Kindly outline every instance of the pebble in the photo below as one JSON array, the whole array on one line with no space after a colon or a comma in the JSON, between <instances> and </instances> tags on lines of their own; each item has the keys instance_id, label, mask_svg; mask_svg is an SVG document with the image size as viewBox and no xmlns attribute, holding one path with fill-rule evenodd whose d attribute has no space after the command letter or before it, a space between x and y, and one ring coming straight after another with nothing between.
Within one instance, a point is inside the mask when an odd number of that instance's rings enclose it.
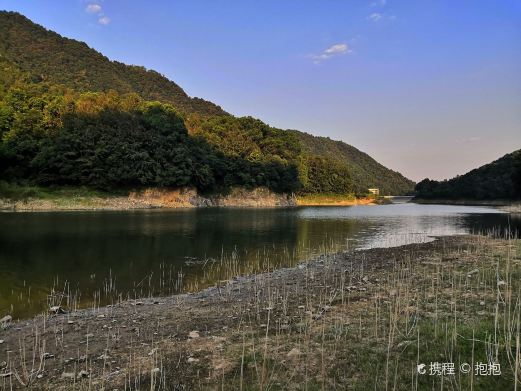
<instances>
[{"instance_id":1,"label":"pebble","mask_svg":"<svg viewBox=\"0 0 521 391\"><path fill-rule=\"evenodd\" d=\"M90 376L89 372L85 370L81 370L78 375L79 378L88 378Z\"/></svg>"},{"instance_id":2,"label":"pebble","mask_svg":"<svg viewBox=\"0 0 521 391\"><path fill-rule=\"evenodd\" d=\"M189 357L187 361L189 363L195 363L199 362L199 360L195 358L191 357Z\"/></svg>"},{"instance_id":3,"label":"pebble","mask_svg":"<svg viewBox=\"0 0 521 391\"><path fill-rule=\"evenodd\" d=\"M194 330L192 332L191 330L188 336L191 340L192 339L199 338L200 337L199 332L200 331Z\"/></svg>"},{"instance_id":4,"label":"pebble","mask_svg":"<svg viewBox=\"0 0 521 391\"><path fill-rule=\"evenodd\" d=\"M0 340L0 344L3 344L5 341L4 340Z\"/></svg>"},{"instance_id":5,"label":"pebble","mask_svg":"<svg viewBox=\"0 0 521 391\"><path fill-rule=\"evenodd\" d=\"M55 314L64 314L65 312L65 310L60 306L53 306L49 308L49 312Z\"/></svg>"},{"instance_id":6,"label":"pebble","mask_svg":"<svg viewBox=\"0 0 521 391\"><path fill-rule=\"evenodd\" d=\"M301 353L299 349L297 348L293 348L287 353L287 357L291 359L294 358L298 357Z\"/></svg>"},{"instance_id":7,"label":"pebble","mask_svg":"<svg viewBox=\"0 0 521 391\"><path fill-rule=\"evenodd\" d=\"M4 327L10 324L12 320L13 319L11 315L7 315L0 319L0 325Z\"/></svg>"}]
</instances>

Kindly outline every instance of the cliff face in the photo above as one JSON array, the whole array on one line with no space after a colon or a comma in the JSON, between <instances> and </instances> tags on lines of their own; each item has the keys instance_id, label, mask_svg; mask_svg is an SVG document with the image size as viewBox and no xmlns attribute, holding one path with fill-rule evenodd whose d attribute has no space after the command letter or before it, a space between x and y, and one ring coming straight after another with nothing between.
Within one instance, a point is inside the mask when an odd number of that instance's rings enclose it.
<instances>
[{"instance_id":1,"label":"cliff face","mask_svg":"<svg viewBox=\"0 0 521 391\"><path fill-rule=\"evenodd\" d=\"M58 210L62 211L87 210L121 210L163 208L226 207L284 207L296 205L296 198L292 195L275 193L265 188L258 188L251 190L240 188L233 188L229 194L223 195L212 195L206 196L200 195L194 188L169 189L149 188L144 190L132 192L127 196L100 197L96 196L87 196L43 198L29 198L22 200L16 200L0 199L0 210L29 211L47 211Z\"/></svg>"},{"instance_id":2,"label":"cliff face","mask_svg":"<svg viewBox=\"0 0 521 391\"><path fill-rule=\"evenodd\" d=\"M198 194L196 190L191 188L185 188L176 190L158 189L152 188L138 192L134 192L129 195L129 200L137 201L155 207L165 208L188 207L212 207L216 206L237 207L263 207L292 206L296 205L296 201L293 195L281 194L275 193L266 188L261 187L252 190L248 190L241 188L233 188L229 194L223 195L215 195L205 196Z\"/></svg>"}]
</instances>

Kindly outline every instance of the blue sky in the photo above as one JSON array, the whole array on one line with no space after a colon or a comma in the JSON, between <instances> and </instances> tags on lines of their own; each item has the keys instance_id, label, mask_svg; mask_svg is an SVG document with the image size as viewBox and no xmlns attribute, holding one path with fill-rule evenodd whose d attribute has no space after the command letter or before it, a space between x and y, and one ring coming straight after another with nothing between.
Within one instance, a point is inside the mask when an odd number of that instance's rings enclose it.
<instances>
[{"instance_id":1,"label":"blue sky","mask_svg":"<svg viewBox=\"0 0 521 391\"><path fill-rule=\"evenodd\" d=\"M521 147L521 0L424 0L412 1L384 0L200 0L173 1L95 0L0 0L0 9L19 11L34 21L63 35L83 41L112 59L157 70L182 86L190 95L212 100L233 114L255 116L274 126L297 129L345 141L368 153L384 164L415 180L427 177L439 179L460 174Z\"/></svg>"}]
</instances>

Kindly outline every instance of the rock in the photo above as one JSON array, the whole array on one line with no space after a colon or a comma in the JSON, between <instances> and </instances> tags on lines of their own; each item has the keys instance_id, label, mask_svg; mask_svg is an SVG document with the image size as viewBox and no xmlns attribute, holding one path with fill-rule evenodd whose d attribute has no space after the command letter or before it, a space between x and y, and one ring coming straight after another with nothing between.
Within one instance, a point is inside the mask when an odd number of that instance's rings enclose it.
<instances>
[{"instance_id":1,"label":"rock","mask_svg":"<svg viewBox=\"0 0 521 391\"><path fill-rule=\"evenodd\" d=\"M0 344L3 344L5 341L4 340L0 340Z\"/></svg>"},{"instance_id":2,"label":"rock","mask_svg":"<svg viewBox=\"0 0 521 391\"><path fill-rule=\"evenodd\" d=\"M482 306L486 305L485 304L485 301L480 301L479 305L480 304Z\"/></svg>"},{"instance_id":3,"label":"rock","mask_svg":"<svg viewBox=\"0 0 521 391\"><path fill-rule=\"evenodd\" d=\"M78 378L88 378L90 376L89 372L85 370L81 370L78 375Z\"/></svg>"},{"instance_id":4,"label":"rock","mask_svg":"<svg viewBox=\"0 0 521 391\"><path fill-rule=\"evenodd\" d=\"M43 374L38 374L37 377L37 379L42 379L43 378Z\"/></svg>"},{"instance_id":5,"label":"rock","mask_svg":"<svg viewBox=\"0 0 521 391\"><path fill-rule=\"evenodd\" d=\"M187 361L189 363L195 363L199 362L199 359L193 358L194 357L189 357Z\"/></svg>"},{"instance_id":6,"label":"rock","mask_svg":"<svg viewBox=\"0 0 521 391\"><path fill-rule=\"evenodd\" d=\"M299 349L297 348L292 348L287 354L287 358L292 359L297 358L299 357L301 353Z\"/></svg>"},{"instance_id":7,"label":"rock","mask_svg":"<svg viewBox=\"0 0 521 391\"><path fill-rule=\"evenodd\" d=\"M7 328L10 324L12 321L12 317L11 315L7 315L0 319L0 327L5 328Z\"/></svg>"},{"instance_id":8,"label":"rock","mask_svg":"<svg viewBox=\"0 0 521 391\"><path fill-rule=\"evenodd\" d=\"M195 339L200 337L199 332L200 331L194 330L192 331L190 331L189 336L188 334L189 339Z\"/></svg>"},{"instance_id":9,"label":"rock","mask_svg":"<svg viewBox=\"0 0 521 391\"><path fill-rule=\"evenodd\" d=\"M61 376L62 379L70 379L74 380L75 378L75 374L71 372L63 372Z\"/></svg>"},{"instance_id":10,"label":"rock","mask_svg":"<svg viewBox=\"0 0 521 391\"><path fill-rule=\"evenodd\" d=\"M49 308L49 312L53 314L64 314L66 313L64 309L60 306L53 306Z\"/></svg>"}]
</instances>

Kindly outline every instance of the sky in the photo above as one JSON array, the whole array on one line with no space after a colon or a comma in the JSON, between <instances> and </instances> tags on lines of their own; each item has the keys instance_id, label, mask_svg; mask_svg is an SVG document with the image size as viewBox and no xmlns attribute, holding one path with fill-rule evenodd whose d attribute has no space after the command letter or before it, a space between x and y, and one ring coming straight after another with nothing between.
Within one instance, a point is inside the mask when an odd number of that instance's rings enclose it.
<instances>
[{"instance_id":1,"label":"sky","mask_svg":"<svg viewBox=\"0 0 521 391\"><path fill-rule=\"evenodd\" d=\"M252 115L273 126L299 130L344 141L369 154L381 163L414 180L449 178L494 160L521 147L521 0L261 0L91 0L0 0L0 9L18 11L38 23L65 36L83 41L111 59L156 70L177 83L190 95L209 99L236 116Z\"/></svg>"}]
</instances>

